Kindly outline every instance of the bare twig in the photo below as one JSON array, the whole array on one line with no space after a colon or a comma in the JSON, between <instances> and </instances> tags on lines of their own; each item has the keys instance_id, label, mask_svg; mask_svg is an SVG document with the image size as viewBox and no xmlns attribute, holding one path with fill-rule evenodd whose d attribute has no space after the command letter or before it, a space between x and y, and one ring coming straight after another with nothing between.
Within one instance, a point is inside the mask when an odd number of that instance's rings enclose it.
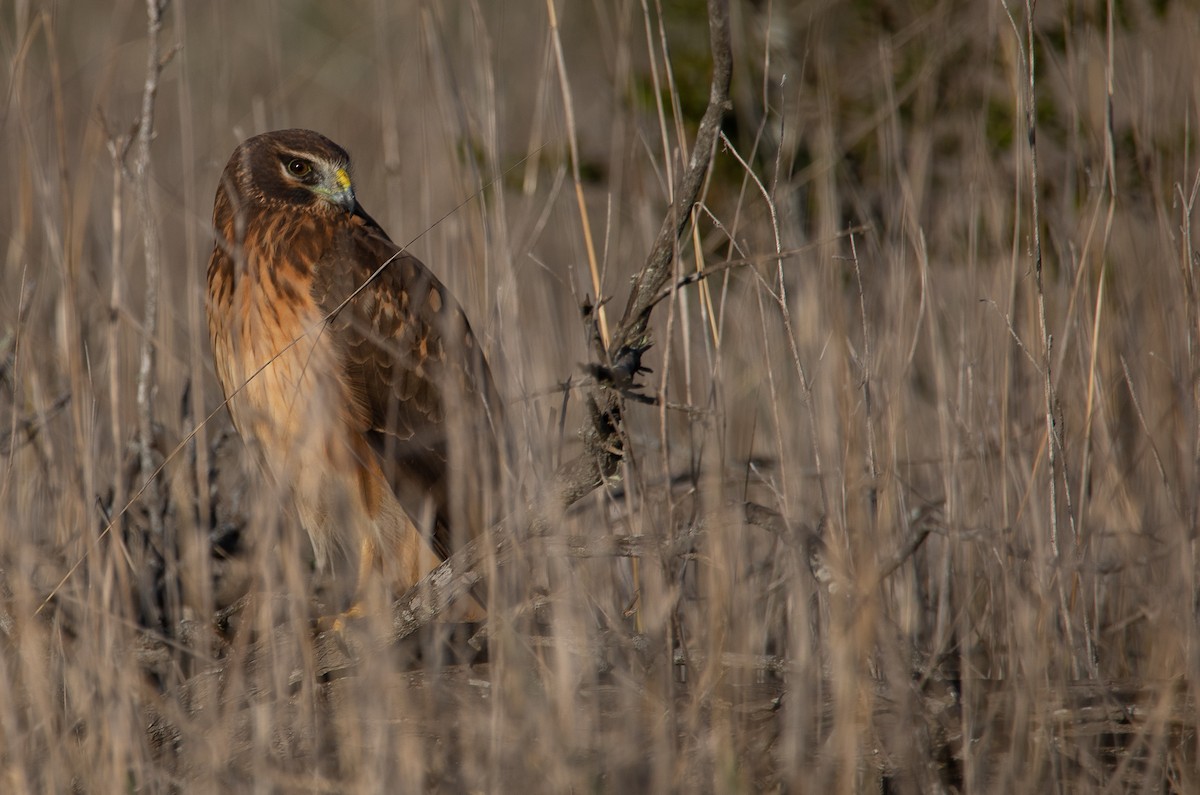
<instances>
[{"instance_id":1,"label":"bare twig","mask_svg":"<svg viewBox=\"0 0 1200 795\"><path fill-rule=\"evenodd\" d=\"M164 529L159 507L159 486L152 476L157 468L152 450L154 418L153 403L155 388L155 368L156 354L153 338L156 332L160 275L159 248L159 234L150 199L150 148L153 137L153 119L159 78L164 65L159 40L166 0L147 0L147 61L140 116L137 131L137 145L134 170L135 191L142 223L146 278L146 296L137 390L140 465L142 477L149 483L151 528L156 536L161 536Z\"/></svg>"}]
</instances>

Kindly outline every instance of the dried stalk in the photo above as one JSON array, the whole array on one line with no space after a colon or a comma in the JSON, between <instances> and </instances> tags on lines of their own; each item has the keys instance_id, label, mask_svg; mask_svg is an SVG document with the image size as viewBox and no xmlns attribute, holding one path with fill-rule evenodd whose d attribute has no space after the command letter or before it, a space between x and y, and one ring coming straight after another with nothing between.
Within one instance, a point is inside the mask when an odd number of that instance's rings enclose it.
<instances>
[{"instance_id":1,"label":"dried stalk","mask_svg":"<svg viewBox=\"0 0 1200 795\"><path fill-rule=\"evenodd\" d=\"M150 148L153 137L153 118L159 78L164 64L161 53L159 39L162 27L162 19L167 0L147 0L147 32L148 38L146 76L137 131L137 144L134 168L135 192L142 223L146 278L146 294L137 388L138 432L138 448L142 479L148 483L151 527L156 537L161 537L164 530L159 486L153 477L157 468L153 452L154 423L153 400L156 389L155 376L156 349L154 341L157 324L159 283L161 278L159 233L150 198Z\"/></svg>"}]
</instances>

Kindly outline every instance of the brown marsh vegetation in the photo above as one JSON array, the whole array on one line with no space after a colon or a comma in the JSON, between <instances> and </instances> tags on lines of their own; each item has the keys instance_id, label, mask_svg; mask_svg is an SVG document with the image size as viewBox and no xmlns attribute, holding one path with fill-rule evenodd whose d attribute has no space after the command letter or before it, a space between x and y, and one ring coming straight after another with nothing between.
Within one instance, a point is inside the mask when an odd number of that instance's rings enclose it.
<instances>
[{"instance_id":1,"label":"brown marsh vegetation","mask_svg":"<svg viewBox=\"0 0 1200 795\"><path fill-rule=\"evenodd\" d=\"M713 63L703 2L172 2L156 39L161 70L149 69L146 3L0 1L1 138L8 168L0 212L0 790L4 792L1197 792L1196 698L1200 677L1200 244L1193 229L1200 186L1200 14L1185 0L1036 3L929 0L731 2L732 97L696 214L673 257L673 282L705 272L655 305L639 400L623 398L619 467L605 485L529 530L521 507L596 439L587 400L613 398L597 381L595 335L611 333L665 216L707 103ZM229 151L246 135L295 125L320 130L352 152L361 202L459 295L495 366L519 438L522 487L504 549L482 556L491 613L483 659L435 623L399 641L385 611L340 644L311 630L324 593L301 527L233 435L212 370L202 308L212 195ZM158 73L152 137L139 137L145 82Z\"/></svg>"}]
</instances>

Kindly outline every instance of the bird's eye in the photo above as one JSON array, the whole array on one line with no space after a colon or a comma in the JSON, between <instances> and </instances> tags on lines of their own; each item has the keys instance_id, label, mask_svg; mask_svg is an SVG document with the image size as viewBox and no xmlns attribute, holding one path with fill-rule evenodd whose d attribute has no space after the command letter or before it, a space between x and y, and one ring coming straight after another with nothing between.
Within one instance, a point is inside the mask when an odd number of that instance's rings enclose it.
<instances>
[{"instance_id":1,"label":"bird's eye","mask_svg":"<svg viewBox=\"0 0 1200 795\"><path fill-rule=\"evenodd\" d=\"M303 178L309 175L312 170L312 166L310 162L301 158L292 158L286 165L288 171L291 175L299 178Z\"/></svg>"}]
</instances>

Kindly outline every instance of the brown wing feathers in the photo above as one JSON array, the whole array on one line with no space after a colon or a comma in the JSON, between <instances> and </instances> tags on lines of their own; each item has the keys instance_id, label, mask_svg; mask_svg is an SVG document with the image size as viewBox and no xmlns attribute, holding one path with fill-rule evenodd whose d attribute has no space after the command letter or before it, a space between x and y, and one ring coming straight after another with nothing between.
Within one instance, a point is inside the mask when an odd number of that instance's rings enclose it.
<instances>
[{"instance_id":1,"label":"brown wing feathers","mask_svg":"<svg viewBox=\"0 0 1200 795\"><path fill-rule=\"evenodd\" d=\"M436 277L416 258L398 249L365 213L339 220L347 229L339 244L314 265L313 297L324 312L333 314L328 323L338 336L348 381L361 410L360 428L378 458L382 473L403 507L420 526L432 518L432 541L437 552L445 558L455 545L449 535L451 523L448 440L452 431L472 435L479 461L495 455L497 445L488 414L498 409L494 385L461 308ZM476 535L484 518L477 510L469 510L466 538ZM468 481L483 489L485 472L471 472ZM472 468L472 460L455 460L455 466ZM448 428L448 410L459 427ZM391 262L376 275L380 263Z\"/></svg>"}]
</instances>

